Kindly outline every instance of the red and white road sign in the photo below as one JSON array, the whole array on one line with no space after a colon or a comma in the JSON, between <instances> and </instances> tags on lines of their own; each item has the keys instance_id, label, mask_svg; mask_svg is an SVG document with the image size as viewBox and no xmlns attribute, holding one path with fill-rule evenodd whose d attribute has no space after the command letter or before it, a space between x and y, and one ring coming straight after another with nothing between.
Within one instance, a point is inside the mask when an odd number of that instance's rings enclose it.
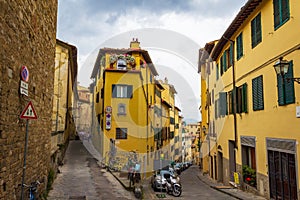
<instances>
[{"instance_id":1,"label":"red and white road sign","mask_svg":"<svg viewBox=\"0 0 300 200\"><path fill-rule=\"evenodd\" d=\"M35 110L33 105L31 101L30 101L23 111L22 112L20 116L21 119L36 119L38 118Z\"/></svg>"}]
</instances>

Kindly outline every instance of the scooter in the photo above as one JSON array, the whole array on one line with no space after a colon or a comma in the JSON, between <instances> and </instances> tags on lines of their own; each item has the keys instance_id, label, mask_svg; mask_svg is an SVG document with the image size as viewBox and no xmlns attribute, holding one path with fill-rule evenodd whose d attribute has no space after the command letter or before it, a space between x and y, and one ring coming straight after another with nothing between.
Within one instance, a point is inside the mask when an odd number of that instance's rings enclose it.
<instances>
[{"instance_id":1,"label":"scooter","mask_svg":"<svg viewBox=\"0 0 300 200\"><path fill-rule=\"evenodd\" d=\"M171 178L167 178L165 184L164 183L164 187L166 190L167 194L171 194L176 197L179 197L180 196L182 192L182 188L181 184L176 182L176 179L174 179L170 177Z\"/></svg>"}]
</instances>

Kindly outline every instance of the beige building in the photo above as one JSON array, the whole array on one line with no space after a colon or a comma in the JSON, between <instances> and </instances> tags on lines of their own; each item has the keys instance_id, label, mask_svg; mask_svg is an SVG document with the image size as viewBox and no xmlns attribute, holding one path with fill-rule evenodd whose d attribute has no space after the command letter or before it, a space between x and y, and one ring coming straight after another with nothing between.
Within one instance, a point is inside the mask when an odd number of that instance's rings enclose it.
<instances>
[{"instance_id":1,"label":"beige building","mask_svg":"<svg viewBox=\"0 0 300 200\"><path fill-rule=\"evenodd\" d=\"M77 48L74 46L66 43L57 39L56 42L55 66L54 69L55 73L54 78L54 88L52 116L51 148L52 166L54 171L56 171L57 165L61 164L62 160L70 138L74 139L76 134L75 116L76 116L77 109L76 109L78 100L77 83Z\"/></svg>"}]
</instances>

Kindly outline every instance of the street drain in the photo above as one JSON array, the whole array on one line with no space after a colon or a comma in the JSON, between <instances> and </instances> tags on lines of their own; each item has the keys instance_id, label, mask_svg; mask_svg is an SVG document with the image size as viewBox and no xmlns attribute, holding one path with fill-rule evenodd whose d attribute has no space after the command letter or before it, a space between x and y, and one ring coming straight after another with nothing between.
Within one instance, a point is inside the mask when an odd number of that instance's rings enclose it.
<instances>
[{"instance_id":1,"label":"street drain","mask_svg":"<svg viewBox=\"0 0 300 200\"><path fill-rule=\"evenodd\" d=\"M70 195L69 200L86 200L86 196L71 196Z\"/></svg>"}]
</instances>

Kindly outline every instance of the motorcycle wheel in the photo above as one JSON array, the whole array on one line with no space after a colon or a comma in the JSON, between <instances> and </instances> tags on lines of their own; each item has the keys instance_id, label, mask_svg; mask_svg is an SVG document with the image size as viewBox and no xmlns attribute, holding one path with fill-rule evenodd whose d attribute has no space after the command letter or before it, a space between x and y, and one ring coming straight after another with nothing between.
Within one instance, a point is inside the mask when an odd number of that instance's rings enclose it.
<instances>
[{"instance_id":1,"label":"motorcycle wheel","mask_svg":"<svg viewBox=\"0 0 300 200\"><path fill-rule=\"evenodd\" d=\"M173 189L173 194L172 192L173 196L178 197L181 195L182 191L181 187L176 185L175 185Z\"/></svg>"}]
</instances>

